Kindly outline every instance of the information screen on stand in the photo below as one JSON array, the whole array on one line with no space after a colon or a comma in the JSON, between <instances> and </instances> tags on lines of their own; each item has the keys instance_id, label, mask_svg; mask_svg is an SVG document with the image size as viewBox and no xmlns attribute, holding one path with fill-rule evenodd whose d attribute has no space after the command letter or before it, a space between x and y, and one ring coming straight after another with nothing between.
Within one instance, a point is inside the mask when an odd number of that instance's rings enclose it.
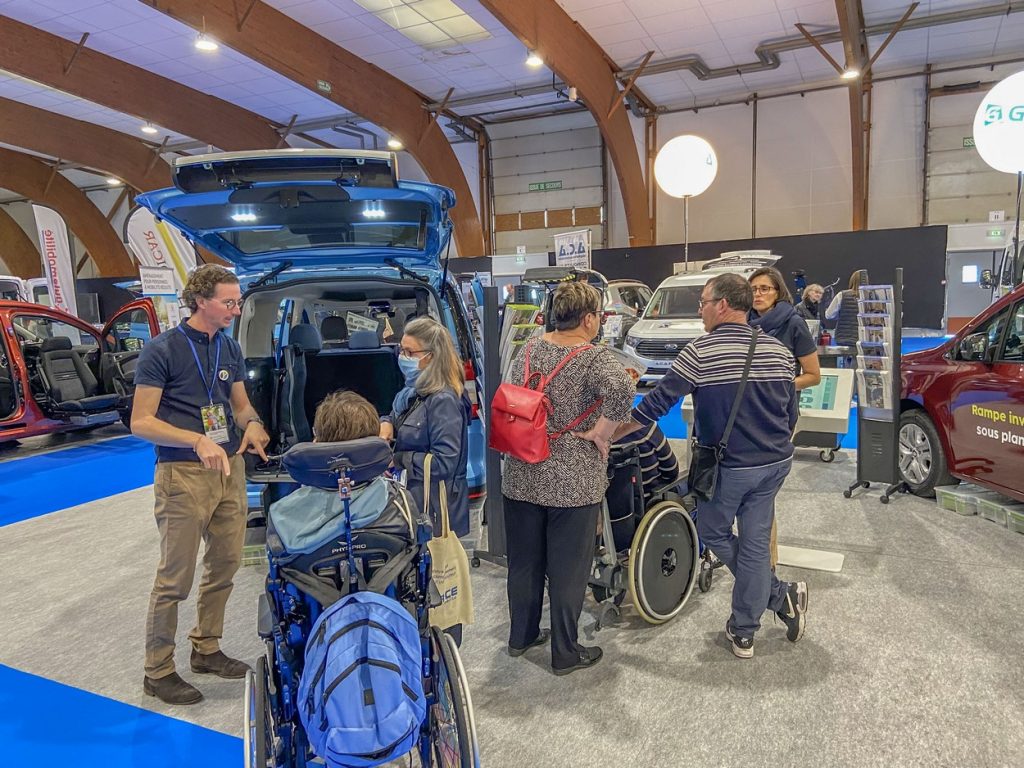
<instances>
[{"instance_id":1,"label":"information screen on stand","mask_svg":"<svg viewBox=\"0 0 1024 768\"><path fill-rule=\"evenodd\" d=\"M831 410L835 408L839 377L838 374L822 374L820 384L801 391L799 403L801 410L811 409L820 410Z\"/></svg>"}]
</instances>

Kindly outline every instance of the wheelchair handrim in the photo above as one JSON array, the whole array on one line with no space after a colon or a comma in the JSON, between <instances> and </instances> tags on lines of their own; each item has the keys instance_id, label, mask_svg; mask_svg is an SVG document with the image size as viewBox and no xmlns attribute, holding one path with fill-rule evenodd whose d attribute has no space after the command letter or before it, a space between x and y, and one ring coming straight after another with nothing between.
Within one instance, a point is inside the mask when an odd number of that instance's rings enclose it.
<instances>
[{"instance_id":1,"label":"wheelchair handrim","mask_svg":"<svg viewBox=\"0 0 1024 768\"><path fill-rule=\"evenodd\" d=\"M689 599L696 581L699 565L698 540L695 527L690 516L681 505L673 501L664 501L655 505L644 515L635 533L628 566L627 583L633 603L644 620L653 624L659 624L667 622L679 613ZM691 563L685 587L682 592L679 599L670 610L658 610L651 606L649 596L645 593L642 576L642 568L648 553L649 533L663 518L673 514L677 515L688 532L690 541L685 549L690 556Z\"/></svg>"}]
</instances>

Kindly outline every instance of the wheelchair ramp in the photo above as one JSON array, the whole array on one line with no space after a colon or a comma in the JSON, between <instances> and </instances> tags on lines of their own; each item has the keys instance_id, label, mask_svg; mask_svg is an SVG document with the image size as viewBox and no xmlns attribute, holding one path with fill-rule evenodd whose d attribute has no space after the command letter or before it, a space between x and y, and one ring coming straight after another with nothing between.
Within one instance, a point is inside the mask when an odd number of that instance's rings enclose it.
<instances>
[{"instance_id":1,"label":"wheelchair ramp","mask_svg":"<svg viewBox=\"0 0 1024 768\"><path fill-rule=\"evenodd\" d=\"M826 551L778 545L778 563L786 566L837 573L841 571L845 560L845 555L838 553Z\"/></svg>"}]
</instances>

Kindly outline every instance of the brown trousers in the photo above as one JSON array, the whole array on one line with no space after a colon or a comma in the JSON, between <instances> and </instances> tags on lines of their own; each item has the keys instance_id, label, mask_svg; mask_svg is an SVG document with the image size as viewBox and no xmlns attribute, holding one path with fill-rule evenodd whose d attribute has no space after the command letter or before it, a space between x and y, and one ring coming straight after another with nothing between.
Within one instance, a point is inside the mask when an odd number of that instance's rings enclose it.
<instances>
[{"instance_id":1,"label":"brown trousers","mask_svg":"<svg viewBox=\"0 0 1024 768\"><path fill-rule=\"evenodd\" d=\"M195 652L207 654L217 651L223 630L226 603L233 587L233 577L240 565L246 522L245 466L241 456L232 456L230 478L217 470L207 470L198 462L162 462L157 464L154 477L155 517L161 540L161 554L147 614L145 674L154 680L175 672L174 655L179 603L187 598L194 581L200 543L204 541L203 575L198 589L196 626L188 634Z\"/></svg>"}]
</instances>

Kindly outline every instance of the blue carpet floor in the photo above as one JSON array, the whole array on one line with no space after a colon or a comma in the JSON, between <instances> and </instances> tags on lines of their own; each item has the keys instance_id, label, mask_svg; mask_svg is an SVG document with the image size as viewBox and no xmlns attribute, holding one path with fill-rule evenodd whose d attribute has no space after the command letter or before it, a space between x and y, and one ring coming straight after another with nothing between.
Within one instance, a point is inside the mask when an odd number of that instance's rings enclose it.
<instances>
[{"instance_id":1,"label":"blue carpet floor","mask_svg":"<svg viewBox=\"0 0 1024 768\"><path fill-rule=\"evenodd\" d=\"M124 437L93 444L0 463L0 527L17 522L141 487L153 482L154 451L151 444L134 437Z\"/></svg>"},{"instance_id":2,"label":"blue carpet floor","mask_svg":"<svg viewBox=\"0 0 1024 768\"><path fill-rule=\"evenodd\" d=\"M78 768L234 768L243 764L242 743L240 739L109 699L0 665L0 764L6 768L33 768L45 766L66 766Z\"/></svg>"}]
</instances>

